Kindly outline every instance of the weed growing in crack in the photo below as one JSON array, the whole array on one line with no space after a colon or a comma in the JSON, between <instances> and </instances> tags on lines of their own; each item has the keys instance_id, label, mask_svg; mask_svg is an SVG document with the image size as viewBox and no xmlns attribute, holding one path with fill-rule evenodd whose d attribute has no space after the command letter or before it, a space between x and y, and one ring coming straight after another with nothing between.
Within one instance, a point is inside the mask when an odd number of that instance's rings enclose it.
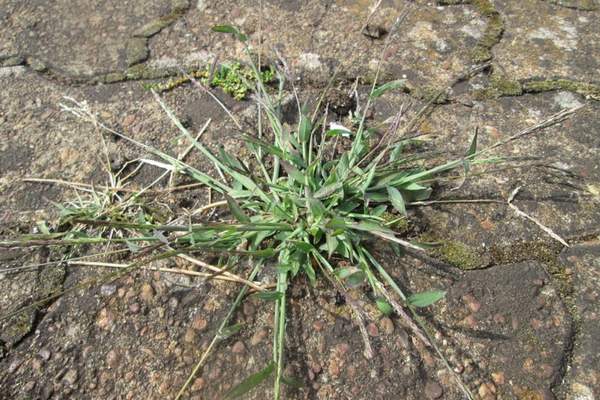
<instances>
[{"instance_id":1,"label":"weed growing in crack","mask_svg":"<svg viewBox=\"0 0 600 400\"><path fill-rule=\"evenodd\" d=\"M411 295L404 293L380 263L368 240L377 239L387 242L401 252L420 254L426 251L424 247L400 237L392 228L406 217L407 207L428 200L432 192L431 185L440 175L456 169L468 171L473 165L498 161L497 157L485 156L493 149L562 120L577 110L568 110L494 145L478 150L476 133L464 155L433 167L417 166L427 155L407 152L407 143L414 139L401 136L399 115L377 145L369 148L369 132L364 121L373 99L401 86L397 81L378 86L373 84L364 109L356 113L356 127L349 129L339 125L327 125L327 114L303 112L298 101L298 125L290 131L280 119L278 99L282 98L286 71L277 71L281 82L277 94L264 85L258 68L249 57L255 79L242 79L245 85L254 89L260 115L268 121L268 131L259 124L256 134L245 133L241 136L257 168L222 149L214 153L189 132L155 91L154 96L170 120L190 142L190 147L200 152L218 172L218 177L212 176L165 152L137 141L101 123L85 104L72 101L64 109L122 138L161 159L161 161L139 160L164 168L167 174L182 174L220 195L223 199L202 208L228 207L232 220L224 222L185 223L185 216L172 215L163 222L149 218L133 219L128 210L147 188L125 199L113 197L65 209L71 229L54 232L47 228L39 235L14 241L0 242L0 246L108 244L125 243L133 259L129 264L120 265L118 271L102 278L87 281L66 290L73 290L115 279L155 261L179 257L207 269L201 276L235 281L243 285L209 345L175 398L181 397L218 343L236 333L241 327L231 323L233 315L250 290L258 291L257 297L274 303L272 359L268 365L233 388L225 395L226 399L239 397L272 376L274 397L279 400L283 384L294 384L294 378L284 375L287 290L303 274L313 284L319 279L326 279L343 293L350 287L367 283L377 306L385 314L396 313L421 341L434 349L448 368L452 372L416 311L417 307L427 307L444 296L444 292L435 290ZM227 261L224 267L212 266L193 257L206 252L221 254ZM365 356L372 357L369 341L364 331L362 310L352 307L365 343ZM269 268L276 276L273 285L259 285L254 278ZM232 34L245 44L248 38L232 26L217 26L213 30ZM243 260L251 266L243 278L229 269ZM340 138L350 139L348 145L339 155L332 151ZM469 390L456 378L466 397L471 397ZM202 84L189 77L198 87L208 91ZM3 317L16 316L22 309Z\"/></svg>"},{"instance_id":2,"label":"weed growing in crack","mask_svg":"<svg viewBox=\"0 0 600 400\"><path fill-rule=\"evenodd\" d=\"M241 100L245 99L251 87L247 84L252 82L257 78L252 69L237 62L227 64L223 64L216 67L212 71L211 66L208 65L203 69L196 71L191 71L188 76L184 76L170 79L166 82L162 83L145 84L144 88L148 90L153 90L160 93L166 91L171 90L185 83L189 83L192 78L198 79L204 85L212 87L217 87L237 100ZM262 83L271 83L275 78L275 71L273 67L269 67L264 70L261 70L259 76Z\"/></svg>"}]
</instances>

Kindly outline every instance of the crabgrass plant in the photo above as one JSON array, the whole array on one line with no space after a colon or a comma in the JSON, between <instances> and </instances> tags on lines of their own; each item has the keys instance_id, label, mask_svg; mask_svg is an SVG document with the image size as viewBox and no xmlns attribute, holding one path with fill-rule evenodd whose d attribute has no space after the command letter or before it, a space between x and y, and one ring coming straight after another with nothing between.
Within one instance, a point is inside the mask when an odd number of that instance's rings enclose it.
<instances>
[{"instance_id":1,"label":"crabgrass plant","mask_svg":"<svg viewBox=\"0 0 600 400\"><path fill-rule=\"evenodd\" d=\"M190 148L199 151L216 169L218 177L214 177L165 152L137 141L101 123L84 103L64 104L64 109L134 144L162 160L145 162L164 168L168 174L183 174L221 196L221 200L201 208L228 207L233 219L223 222L185 223L186 218L174 216L164 224L147 218L124 218L123 213L107 212L106 200L93 202L93 206L63 208L69 223L78 227L76 236L72 231L51 233L46 227L40 235L0 244L4 246L17 245L79 245L93 243L125 243L134 260L103 280L113 280L152 262L173 257L186 257L202 267L211 267L189 256L207 251L222 253L227 261L223 268L212 268L209 277L226 276L243 285L212 340L175 398L181 398L218 343L241 328L231 323L234 313L250 290L258 291L257 296L274 304L272 359L263 369L245 379L226 394L225 398L239 397L272 376L274 399L280 399L283 384L294 384L294 378L284 376L287 288L302 274L313 284L324 277L340 290L367 284L377 305L383 314L396 313L424 344L433 348L452 373L415 308L429 306L444 296L443 291L431 291L407 295L384 268L369 245L370 238L382 239L398 249L416 254L426 252L424 247L400 237L392 228L396 222L407 217L407 207L430 198L433 183L440 175L456 169L467 171L473 165L499 161L490 152L497 147L563 120L577 110L566 110L539 124L483 149L478 149L476 132L463 155L438 165L423 167L427 155L407 153L407 144L410 140L397 135L399 118L394 122L385 142L369 148L370 130L366 128L365 117L373 100L385 92L403 86L403 81L394 81L378 86L375 80L354 128L327 124L327 112L310 115L302 111L298 101L298 124L289 130L279 117L279 101L282 97L286 70L278 70L279 88L266 87L260 78L250 81L261 117L268 121L268 130L260 123L256 134L244 133L240 136L253 158L252 165L221 148L216 154L190 133L156 92L152 93L168 117L190 144ZM266 268L273 268L276 278L272 286L258 285L254 279ZM244 258L251 263L244 279L230 273L229 269ZM231 34L246 45L248 38L232 26L216 26L213 30ZM129 209L142 194L134 192L120 210ZM349 143L340 155L333 150L341 137ZM261 77L260 68L254 63L247 45L250 66L256 77ZM469 399L473 397L457 376L457 383ZM373 356L364 332L366 357ZM81 284L72 289L100 282L96 279ZM194 84L209 93L208 89L190 77ZM360 329L360 310L355 310Z\"/></svg>"}]
</instances>

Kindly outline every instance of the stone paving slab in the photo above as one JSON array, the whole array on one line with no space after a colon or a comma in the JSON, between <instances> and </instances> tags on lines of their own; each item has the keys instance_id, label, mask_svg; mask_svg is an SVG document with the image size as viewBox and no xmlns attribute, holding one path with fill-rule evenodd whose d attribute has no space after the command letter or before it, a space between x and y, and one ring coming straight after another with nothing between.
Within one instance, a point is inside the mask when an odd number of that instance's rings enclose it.
<instances>
[{"instance_id":1,"label":"stone paving slab","mask_svg":"<svg viewBox=\"0 0 600 400\"><path fill-rule=\"evenodd\" d=\"M598 350L600 346L599 334L600 324L599 320L600 310L598 300L600 296L599 292L600 282L600 244L596 242L589 242L564 250L561 254L560 259L573 277L574 293L574 305L576 309L577 325L577 339L572 352L572 360L566 378L566 390L568 400L580 399L585 400L598 398L600 394L600 354Z\"/></svg>"}]
</instances>

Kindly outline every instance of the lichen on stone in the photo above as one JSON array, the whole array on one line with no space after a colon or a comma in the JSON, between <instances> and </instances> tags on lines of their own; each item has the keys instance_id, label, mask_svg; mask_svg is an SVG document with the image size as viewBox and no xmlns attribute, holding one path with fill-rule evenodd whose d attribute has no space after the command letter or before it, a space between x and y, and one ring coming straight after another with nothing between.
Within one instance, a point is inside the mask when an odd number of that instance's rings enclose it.
<instances>
[{"instance_id":1,"label":"lichen on stone","mask_svg":"<svg viewBox=\"0 0 600 400\"><path fill-rule=\"evenodd\" d=\"M437 239L435 234L431 233L420 236L420 242L434 244L433 254L445 262L463 270L469 270L478 269L486 266L487 262L482 261L482 256L478 251L459 241L445 240L441 240Z\"/></svg>"},{"instance_id":2,"label":"lichen on stone","mask_svg":"<svg viewBox=\"0 0 600 400\"><path fill-rule=\"evenodd\" d=\"M490 77L490 82L489 86L483 89L476 90L474 93L474 97L481 100L491 98L497 98L505 96L519 96L523 94L523 88L520 82L516 80L513 80L500 73L494 72Z\"/></svg>"},{"instance_id":3,"label":"lichen on stone","mask_svg":"<svg viewBox=\"0 0 600 400\"><path fill-rule=\"evenodd\" d=\"M522 83L523 91L526 93L538 93L551 91L562 90L574 92L593 100L600 101L600 85L562 78L553 78L549 79L543 79L529 80Z\"/></svg>"},{"instance_id":4,"label":"lichen on stone","mask_svg":"<svg viewBox=\"0 0 600 400\"><path fill-rule=\"evenodd\" d=\"M0 56L0 67L9 67L21 65L26 62L25 61L24 57L17 55L10 55L6 56Z\"/></svg>"},{"instance_id":5,"label":"lichen on stone","mask_svg":"<svg viewBox=\"0 0 600 400\"><path fill-rule=\"evenodd\" d=\"M172 5L171 12L156 19L151 21L140 28L134 33L135 37L149 38L173 23L185 13L189 7L189 0L175 0Z\"/></svg>"},{"instance_id":6,"label":"lichen on stone","mask_svg":"<svg viewBox=\"0 0 600 400\"><path fill-rule=\"evenodd\" d=\"M434 86L423 85L423 86L416 87L410 88L409 94L417 98L426 101L431 101L435 104L443 104L447 103L449 99L448 94L446 90L440 89Z\"/></svg>"},{"instance_id":7,"label":"lichen on stone","mask_svg":"<svg viewBox=\"0 0 600 400\"><path fill-rule=\"evenodd\" d=\"M503 19L490 0L438 0L438 5L447 5L470 4L483 16L487 18L487 24L483 34L471 52L471 60L475 63L482 63L492 59L492 47L499 43L504 31L504 24Z\"/></svg>"},{"instance_id":8,"label":"lichen on stone","mask_svg":"<svg viewBox=\"0 0 600 400\"><path fill-rule=\"evenodd\" d=\"M147 47L147 39L140 37L135 37L128 40L126 44L126 60L127 66L132 66L143 62L147 59L149 55L149 51Z\"/></svg>"},{"instance_id":9,"label":"lichen on stone","mask_svg":"<svg viewBox=\"0 0 600 400\"><path fill-rule=\"evenodd\" d=\"M546 0L551 3L562 7L579 10L586 11L593 11L598 9L598 6L594 2L594 0Z\"/></svg>"}]
</instances>

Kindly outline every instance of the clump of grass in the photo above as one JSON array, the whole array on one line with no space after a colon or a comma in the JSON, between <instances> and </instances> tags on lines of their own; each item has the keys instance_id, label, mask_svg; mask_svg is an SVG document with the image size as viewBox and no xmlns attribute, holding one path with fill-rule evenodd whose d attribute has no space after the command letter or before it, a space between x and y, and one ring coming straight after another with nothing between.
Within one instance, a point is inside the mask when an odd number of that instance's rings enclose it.
<instances>
[{"instance_id":1,"label":"clump of grass","mask_svg":"<svg viewBox=\"0 0 600 400\"><path fill-rule=\"evenodd\" d=\"M73 238L47 231L36 238L0 243L4 246L40 244L72 245L91 243L128 243L130 252L136 253L136 260L104 279L112 280L154 261L179 256L194 260L189 255L205 252L222 253L227 265L215 273L228 273L228 268L242 258L249 260L252 267L247 276L235 281L245 283L205 352L177 395L177 399L181 397L216 345L240 329L239 325L230 325L233 314L252 286L260 298L274 303L273 349L271 362L260 371L246 379L227 394L225 398L238 397L274 375L274 399L280 398L282 384L293 382L293 378L284 376L287 288L302 274L312 283L325 278L340 290L363 284L368 285L378 307L385 314L396 313L420 340L434 349L450 369L415 311L416 307L426 307L443 297L444 292L436 290L410 295L403 292L377 259L369 244L373 239L384 240L399 250L418 254L425 251L423 247L402 238L392 228L404 220L411 205L425 201L431 196L433 183L440 175L456 169L467 171L474 165L498 161L496 157L484 156L501 145L562 120L576 110L570 110L479 151L477 132L463 155L437 165L425 167L426 154L406 152L412 138L398 137L400 117L396 117L380 142L370 148L366 116L373 100L388 91L403 86L398 81L372 86L365 108L355 113L356 125L352 130L339 125L328 125L327 114L303 112L298 100L298 124L291 130L281 122L277 99L282 99L286 70L276 71L280 81L277 94L265 87L260 70L249 57L254 79L247 77L240 79L248 89L252 88L259 108L259 117L268 120L268 131L259 123L256 134L242 134L241 138L253 158L253 164L221 149L216 154L193 136L154 90L154 96L168 117L195 150L199 151L216 169L218 177L212 176L167 153L134 140L101 124L83 102L63 106L66 110L144 149L163 161L144 161L165 168L165 174L182 174L220 195L222 199L202 209L227 206L233 219L229 222L184 223L183 216L174 216L166 223L148 219L138 220L121 217L130 208L119 206L116 214L111 201L93 202L94 207L75 207L66 211L72 226L89 228L83 237ZM276 279L273 291L252 282L266 268L274 269ZM231 26L217 26L214 30L232 34L246 45L247 37ZM338 141L348 143L340 155L336 153ZM371 357L369 339L365 337L365 356ZM206 87L192 77L187 77L197 86L210 93ZM354 310L360 329L362 316L360 310ZM97 229L110 227L111 235ZM461 388L467 396L472 396L462 383ZM97 279L85 284L98 284Z\"/></svg>"}]
</instances>

